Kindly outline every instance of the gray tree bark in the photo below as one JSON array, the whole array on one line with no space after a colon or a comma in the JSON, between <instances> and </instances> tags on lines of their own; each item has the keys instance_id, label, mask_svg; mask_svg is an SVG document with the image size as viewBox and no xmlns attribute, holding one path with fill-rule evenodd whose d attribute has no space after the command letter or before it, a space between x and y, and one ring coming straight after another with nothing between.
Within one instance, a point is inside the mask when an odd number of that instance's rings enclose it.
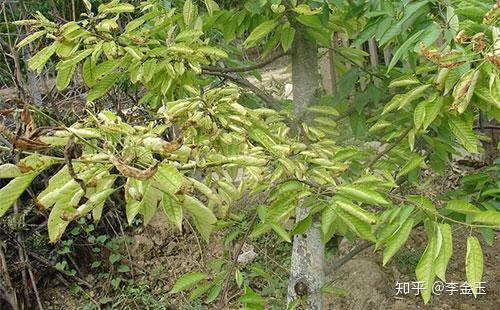
<instances>
[{"instance_id":1,"label":"gray tree bark","mask_svg":"<svg viewBox=\"0 0 500 310\"><path fill-rule=\"evenodd\" d=\"M26 68L28 87L28 95L31 100L31 102L37 106L43 106L42 93L40 89L39 81L37 77L33 71L28 68ZM24 49L23 59L26 63L31 57L31 46L29 46Z\"/></svg>"},{"instance_id":2,"label":"gray tree bark","mask_svg":"<svg viewBox=\"0 0 500 310\"><path fill-rule=\"evenodd\" d=\"M305 234L294 236L291 261L291 269L288 290L288 304L299 297L304 300L309 310L321 310L322 304L320 290L324 282L324 246L321 241L320 234L320 227L318 221L314 220L312 225ZM298 24L296 31L294 42L292 48L292 75L294 102L294 112L299 122L310 122L310 115L308 112L308 107L317 101L320 87L320 79L318 69L318 49L316 44L307 40L304 36L304 29ZM308 210L299 205L296 212L296 221L300 221L307 216Z\"/></svg>"}]
</instances>

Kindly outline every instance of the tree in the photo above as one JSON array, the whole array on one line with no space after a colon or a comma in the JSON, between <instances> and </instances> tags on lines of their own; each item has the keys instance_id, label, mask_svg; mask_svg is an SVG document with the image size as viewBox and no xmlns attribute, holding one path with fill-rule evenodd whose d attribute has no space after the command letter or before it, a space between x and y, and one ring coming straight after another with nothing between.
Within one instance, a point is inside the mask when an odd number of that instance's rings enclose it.
<instances>
[{"instance_id":1,"label":"tree","mask_svg":"<svg viewBox=\"0 0 500 310\"><path fill-rule=\"evenodd\" d=\"M481 191L473 198L461 196L439 202L423 195L399 195L395 190L404 182L416 183L422 167L442 172L459 145L472 154L482 151L473 124L479 118L484 130L484 119L500 120L499 48L498 3L461 1L452 5L434 1L384 1L363 3L338 1L252 1L223 10L212 0L205 0L202 7L189 0L165 6L162 1L148 0L136 6L116 0L94 7L87 1L82 20L59 25L40 14L16 24L31 27L34 32L19 43L19 48L40 39L46 46L29 60L30 69L40 72L50 59L57 59L56 87L63 92L80 67L88 90L87 101L95 105L114 88L138 88L140 104L148 109L139 122L131 123L110 110L89 111L88 119L68 126L51 119L58 127L47 131L34 130L28 107L24 111L27 130L22 138L1 129L17 150L34 152L17 163L0 166L0 178L14 178L0 192L0 215L4 215L37 176L52 165L61 167L37 198L39 205L51 210L48 225L50 240L56 243L72 220L90 213L99 221L108 197L116 191L124 192L128 222L141 214L146 224L160 206L173 224L182 229L182 221L189 218L207 242L217 220L230 216L232 203L246 193L264 193L266 207L256 205L247 237L257 237L272 230L289 243L294 235L289 293L290 306L303 302L311 309L321 309L321 291L326 284L323 268L323 245L336 234L365 240L383 250L384 265L402 247L413 230L423 225L429 241L416 269L417 279L425 284L421 297L428 302L435 276L443 280L452 251L452 223L490 232L500 226L497 190ZM287 54L291 55L294 93L293 109L247 80L243 75ZM219 275L209 280L201 272L181 277L172 290L173 294L200 284L192 293L195 298L215 287L222 307L234 267L230 262ZM342 62L335 63L341 75L335 97L324 96L319 85L318 60L321 49L331 50ZM482 276L482 252L476 237L470 234L466 260L467 279L475 295ZM368 54L358 47L373 37L380 48L390 46L394 52L389 63L372 72L363 65ZM253 65L242 64L232 47L241 41L244 48L260 47L264 61ZM249 309L262 307L264 301L247 285L240 300ZM240 96L241 88L251 90L266 107L250 108ZM348 118L356 141L341 139L338 121ZM341 33L352 40L351 46L330 48L333 33ZM46 155L47 150L65 146L64 157ZM380 150L362 147L362 140L385 144ZM283 225L291 217L298 221L290 232ZM75 143L82 148L82 156L76 156L70 151ZM221 87L217 80L230 81L240 87ZM35 106L32 111L47 116ZM193 173L202 170L202 178Z\"/></svg>"}]
</instances>

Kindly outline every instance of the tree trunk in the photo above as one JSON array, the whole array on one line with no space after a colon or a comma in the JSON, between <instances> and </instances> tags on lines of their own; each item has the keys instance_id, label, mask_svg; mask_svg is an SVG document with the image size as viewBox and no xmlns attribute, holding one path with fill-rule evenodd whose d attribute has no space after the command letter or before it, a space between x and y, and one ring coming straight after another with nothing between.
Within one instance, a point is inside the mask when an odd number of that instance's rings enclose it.
<instances>
[{"instance_id":1,"label":"tree trunk","mask_svg":"<svg viewBox=\"0 0 500 310\"><path fill-rule=\"evenodd\" d=\"M368 41L369 46L370 62L372 68L377 68L378 64L378 50L376 42L374 38L373 38Z\"/></svg>"},{"instance_id":2,"label":"tree trunk","mask_svg":"<svg viewBox=\"0 0 500 310\"><path fill-rule=\"evenodd\" d=\"M318 50L316 44L305 39L303 31L299 25L296 31L295 38L292 48L292 78L294 101L294 111L298 122L306 122L310 121L307 111L308 111L308 107L317 101L320 88L319 82L318 61Z\"/></svg>"},{"instance_id":3,"label":"tree trunk","mask_svg":"<svg viewBox=\"0 0 500 310\"><path fill-rule=\"evenodd\" d=\"M337 74L335 64L335 57L333 49L336 47L335 40L335 35L333 35L330 44L330 49L327 50L325 55L321 59L320 67L322 84L323 87L326 92L326 94L331 95L335 94L337 91Z\"/></svg>"},{"instance_id":4,"label":"tree trunk","mask_svg":"<svg viewBox=\"0 0 500 310\"><path fill-rule=\"evenodd\" d=\"M288 303L299 297L303 298L309 310L318 310L322 309L321 295L319 291L323 285L324 279L324 246L321 241L320 234L320 226L316 219L305 234L294 236L291 263L291 270L288 289ZM292 75L294 102L294 111L298 121L310 122L310 116L307 112L309 106L317 101L320 87L319 83L318 62L318 50L316 44L305 39L303 28L298 24L296 31L295 37L292 49ZM299 205L296 214L296 221L300 221L307 216L308 210Z\"/></svg>"},{"instance_id":5,"label":"tree trunk","mask_svg":"<svg viewBox=\"0 0 500 310\"><path fill-rule=\"evenodd\" d=\"M387 66L389 65L392 58L392 48L389 46L388 46L383 49L384 61L385 65Z\"/></svg>"},{"instance_id":6,"label":"tree trunk","mask_svg":"<svg viewBox=\"0 0 500 310\"><path fill-rule=\"evenodd\" d=\"M33 71L26 67L28 86L28 92L32 103L37 106L41 106L43 105L42 96L38 79ZM24 49L24 53L23 57L25 62L26 62L31 58L31 54L29 50L31 47L29 46Z\"/></svg>"}]
</instances>

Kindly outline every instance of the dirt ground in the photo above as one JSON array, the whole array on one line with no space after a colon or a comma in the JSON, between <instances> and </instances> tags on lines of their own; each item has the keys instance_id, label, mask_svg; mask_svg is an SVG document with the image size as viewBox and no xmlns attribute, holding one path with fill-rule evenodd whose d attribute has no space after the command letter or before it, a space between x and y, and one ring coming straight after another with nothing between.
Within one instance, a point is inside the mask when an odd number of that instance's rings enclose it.
<instances>
[{"instance_id":1,"label":"dirt ground","mask_svg":"<svg viewBox=\"0 0 500 310\"><path fill-rule=\"evenodd\" d=\"M338 310L384 309L407 310L414 309L486 309L497 309L500 305L500 253L497 246L483 245L485 268L483 280L486 284L486 294L475 299L472 295L448 295L432 296L428 305L424 305L422 299L412 294L397 296L396 291L396 282L415 282L414 269L423 248L425 237L422 231L413 234L406 246L386 267L382 267L381 252L374 252L369 249L360 254L340 268L333 277L333 285L347 290L347 296L324 295L324 310L340 309ZM167 295L177 277L187 272L203 270L215 259L224 255L222 237L215 235L209 247L190 232L180 234L167 224L166 219L160 211L148 227L138 230L130 252L135 263L133 268L141 282L146 282L151 296L159 302L147 309L217 309L212 306L188 302L185 296L172 296ZM96 309L86 296L78 297L70 293L66 287L57 286L41 292L47 309ZM462 283L466 280L464 266L467 231L460 228L453 231L454 253L448 266L447 281ZM286 268L290 262L279 261L282 276L286 276ZM130 305L130 299L125 307L118 306L114 309L138 309ZM285 309L285 307L274 306L266 309ZM261 247L258 256L266 255ZM276 269L274 265L267 265L266 269ZM239 309L234 304L226 309ZM500 234L496 234L496 242L499 242ZM99 295L98 290L89 295ZM103 308L111 308L109 304ZM274 251L269 248L264 251Z\"/></svg>"},{"instance_id":2,"label":"dirt ground","mask_svg":"<svg viewBox=\"0 0 500 310\"><path fill-rule=\"evenodd\" d=\"M414 269L424 246L422 242L425 238L423 231L413 234L406 246L386 267L382 267L382 258L381 253L367 250L343 266L335 275L333 285L347 289L348 293L347 297L325 296L324 301L325 309L331 310L336 309L342 310L381 309L408 310L413 309L448 309L452 310L479 309L498 309L500 305L500 252L497 244L500 238L500 234L496 234L496 242L492 247L482 243L485 267L483 280L485 284L485 295L478 295L477 299L470 295L465 295L457 293L450 295L444 291L441 295L433 295L426 306L420 296L415 296L413 291L406 295L397 294L396 282L411 282L415 281ZM453 244L454 252L447 269L447 283L455 282L462 284L466 280L465 269L466 239L469 233L466 229L458 228L453 231Z\"/></svg>"}]
</instances>

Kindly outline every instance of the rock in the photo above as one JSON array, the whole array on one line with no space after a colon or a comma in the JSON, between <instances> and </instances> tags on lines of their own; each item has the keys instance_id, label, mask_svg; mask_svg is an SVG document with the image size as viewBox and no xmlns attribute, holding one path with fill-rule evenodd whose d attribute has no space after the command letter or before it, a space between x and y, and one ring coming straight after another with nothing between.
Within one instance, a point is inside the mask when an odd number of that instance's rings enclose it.
<instances>
[{"instance_id":1,"label":"rock","mask_svg":"<svg viewBox=\"0 0 500 310\"><path fill-rule=\"evenodd\" d=\"M238 256L237 261L239 264L244 265L245 265L252 262L257 256L257 253L255 253L254 248L252 245L245 243L242 248L241 254Z\"/></svg>"}]
</instances>

